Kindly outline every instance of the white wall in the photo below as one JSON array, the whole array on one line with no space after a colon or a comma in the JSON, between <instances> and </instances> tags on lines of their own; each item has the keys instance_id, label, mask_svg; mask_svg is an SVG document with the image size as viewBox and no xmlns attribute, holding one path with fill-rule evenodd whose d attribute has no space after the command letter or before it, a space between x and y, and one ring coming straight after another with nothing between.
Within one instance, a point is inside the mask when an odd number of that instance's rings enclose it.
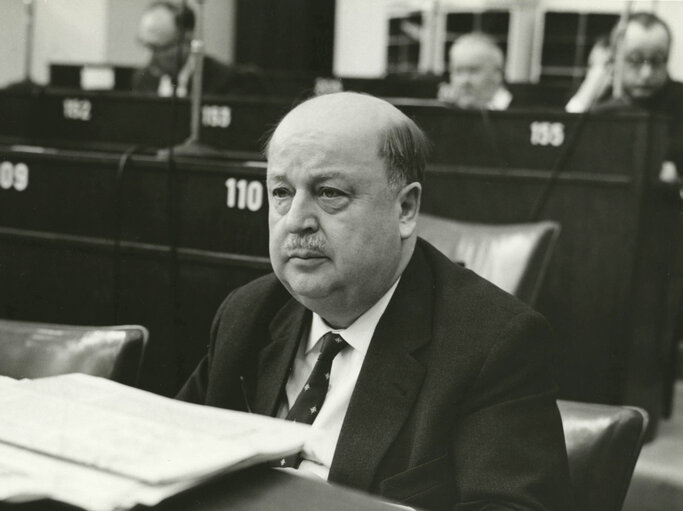
<instances>
[{"instance_id":1,"label":"white wall","mask_svg":"<svg viewBox=\"0 0 683 511\"><path fill-rule=\"evenodd\" d=\"M32 70L32 75L37 82L44 83L49 79L48 62L104 62L106 55L107 5L105 0L41 0L35 3L35 22L34 55Z\"/></svg>"},{"instance_id":2,"label":"white wall","mask_svg":"<svg viewBox=\"0 0 683 511\"><path fill-rule=\"evenodd\" d=\"M385 74L387 57L386 53L388 33L388 25L386 21L386 7L391 0L337 0L335 10L335 23L333 69L334 75L353 77L379 77Z\"/></svg>"},{"instance_id":3,"label":"white wall","mask_svg":"<svg viewBox=\"0 0 683 511\"><path fill-rule=\"evenodd\" d=\"M106 4L101 0L35 0L34 5L35 12L33 61L31 72L33 79L44 84L48 78L47 62L52 61L66 62L73 61L102 61L105 55L106 44L101 35L105 32ZM23 78L23 64L25 52L25 29L26 17L22 0L0 0L0 79L0 86Z\"/></svg>"},{"instance_id":4,"label":"white wall","mask_svg":"<svg viewBox=\"0 0 683 511\"><path fill-rule=\"evenodd\" d=\"M669 70L672 77L677 80L683 81L683 0L667 1L662 0L658 3L656 8L659 15L666 20L670 27L673 35L673 42L672 51L669 60Z\"/></svg>"},{"instance_id":5,"label":"white wall","mask_svg":"<svg viewBox=\"0 0 683 511\"><path fill-rule=\"evenodd\" d=\"M148 57L146 50L136 43L137 26L141 13L151 0L34 0L35 16L35 28L32 78L39 83L46 83L49 78L49 66L50 62L69 63L110 63L128 65L142 65ZM22 0L0 0L0 87L23 78L23 67L25 48L25 12ZM207 52L226 62L232 62L234 58L234 24L236 0L205 0L205 34Z\"/></svg>"},{"instance_id":6,"label":"white wall","mask_svg":"<svg viewBox=\"0 0 683 511\"><path fill-rule=\"evenodd\" d=\"M236 0L205 0L205 35L207 52L224 61L230 63L234 61L236 25Z\"/></svg>"},{"instance_id":7,"label":"white wall","mask_svg":"<svg viewBox=\"0 0 683 511\"><path fill-rule=\"evenodd\" d=\"M0 0L0 87L10 82L17 81L23 77L25 39L24 34L25 29L23 19L24 6L22 0Z\"/></svg>"}]
</instances>

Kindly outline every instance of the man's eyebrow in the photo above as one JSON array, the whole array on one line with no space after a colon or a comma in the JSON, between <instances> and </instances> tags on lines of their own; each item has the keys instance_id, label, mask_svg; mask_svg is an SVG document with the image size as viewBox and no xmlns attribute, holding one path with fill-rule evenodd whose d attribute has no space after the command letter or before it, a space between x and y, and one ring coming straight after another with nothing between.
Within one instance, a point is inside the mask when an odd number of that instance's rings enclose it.
<instances>
[{"instance_id":1,"label":"man's eyebrow","mask_svg":"<svg viewBox=\"0 0 683 511\"><path fill-rule=\"evenodd\" d=\"M327 170L318 174L314 173L312 177L313 181L317 182L334 179L339 178L344 178L348 175L344 172L340 171L327 171Z\"/></svg>"},{"instance_id":2,"label":"man's eyebrow","mask_svg":"<svg viewBox=\"0 0 683 511\"><path fill-rule=\"evenodd\" d=\"M282 182L286 181L286 177L284 173L280 174L276 174L268 173L266 177L266 181L269 182Z\"/></svg>"}]
</instances>

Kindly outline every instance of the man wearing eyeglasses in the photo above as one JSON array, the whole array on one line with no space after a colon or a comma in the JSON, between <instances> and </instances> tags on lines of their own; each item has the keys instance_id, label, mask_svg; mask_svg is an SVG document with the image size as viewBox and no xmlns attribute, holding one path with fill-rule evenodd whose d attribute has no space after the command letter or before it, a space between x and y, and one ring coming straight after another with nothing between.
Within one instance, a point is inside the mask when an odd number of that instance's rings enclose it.
<instances>
[{"instance_id":1,"label":"man wearing eyeglasses","mask_svg":"<svg viewBox=\"0 0 683 511\"><path fill-rule=\"evenodd\" d=\"M591 53L591 66L588 71L586 79L577 93L567 105L566 109L571 112L580 112L589 109L596 111L614 111L628 109L637 109L668 116L670 120L669 129L670 148L667 161L662 169L661 178L666 181L676 181L683 170L683 129L683 83L671 79L667 69L672 40L672 34L667 24L653 13L639 12L629 16L622 38L623 64L622 81L623 95L619 98L613 98L609 86L612 81L613 65L612 50L605 44L596 46ZM616 37L616 28L611 37Z\"/></svg>"},{"instance_id":2,"label":"man wearing eyeglasses","mask_svg":"<svg viewBox=\"0 0 683 511\"><path fill-rule=\"evenodd\" d=\"M156 1L149 5L141 18L138 33L138 42L150 51L150 59L147 66L137 71L133 78L133 92L155 93L160 96L172 96L175 82L177 96L182 97L187 96L191 86L195 63L190 48L195 26L195 15L191 9L168 1ZM230 92L235 74L231 68L210 56L205 56L203 63L203 93L218 94Z\"/></svg>"}]
</instances>

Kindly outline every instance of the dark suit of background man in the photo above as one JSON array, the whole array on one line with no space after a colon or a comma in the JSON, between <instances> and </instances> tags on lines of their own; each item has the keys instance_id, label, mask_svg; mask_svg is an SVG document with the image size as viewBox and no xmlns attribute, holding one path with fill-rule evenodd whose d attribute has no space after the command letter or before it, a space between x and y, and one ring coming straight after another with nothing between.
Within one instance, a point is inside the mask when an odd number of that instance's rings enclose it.
<instances>
[{"instance_id":1,"label":"dark suit of background man","mask_svg":"<svg viewBox=\"0 0 683 511\"><path fill-rule=\"evenodd\" d=\"M368 95L337 93L311 99L292 110L277 127L268 145L267 187L269 195L270 258L275 272L234 291L222 304L215 319L208 353L178 395L186 401L245 411L245 395L255 413L285 417L299 395L320 350L319 338L331 329L350 344L334 360L329 376L329 392L312 425L319 436L305 445L300 469L343 484L427 509L569 509L569 479L562 427L555 401L555 387L548 373L553 355L546 324L537 313L468 270L454 264L416 234L427 142L418 127L391 104Z\"/></svg>"},{"instance_id":2,"label":"dark suit of background man","mask_svg":"<svg viewBox=\"0 0 683 511\"><path fill-rule=\"evenodd\" d=\"M159 1L151 4L145 11L140 21L138 32L138 41L152 53L147 66L137 71L133 78L133 91L157 94L161 96L171 96L173 91L172 80L177 77L177 95L181 97L186 96L191 88L194 62L190 49L195 26L195 15L191 9L171 2ZM235 78L233 70L227 65L206 54L203 63L203 92L209 94L227 93L231 90Z\"/></svg>"}]
</instances>

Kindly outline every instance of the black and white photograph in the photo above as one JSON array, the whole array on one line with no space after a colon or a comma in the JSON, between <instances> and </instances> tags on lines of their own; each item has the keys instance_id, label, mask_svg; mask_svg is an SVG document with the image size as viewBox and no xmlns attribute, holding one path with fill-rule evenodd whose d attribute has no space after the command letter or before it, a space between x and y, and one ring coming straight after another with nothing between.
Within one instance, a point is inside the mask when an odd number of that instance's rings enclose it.
<instances>
[{"instance_id":1,"label":"black and white photograph","mask_svg":"<svg viewBox=\"0 0 683 511\"><path fill-rule=\"evenodd\" d=\"M0 0L0 511L683 511L683 0Z\"/></svg>"}]
</instances>

